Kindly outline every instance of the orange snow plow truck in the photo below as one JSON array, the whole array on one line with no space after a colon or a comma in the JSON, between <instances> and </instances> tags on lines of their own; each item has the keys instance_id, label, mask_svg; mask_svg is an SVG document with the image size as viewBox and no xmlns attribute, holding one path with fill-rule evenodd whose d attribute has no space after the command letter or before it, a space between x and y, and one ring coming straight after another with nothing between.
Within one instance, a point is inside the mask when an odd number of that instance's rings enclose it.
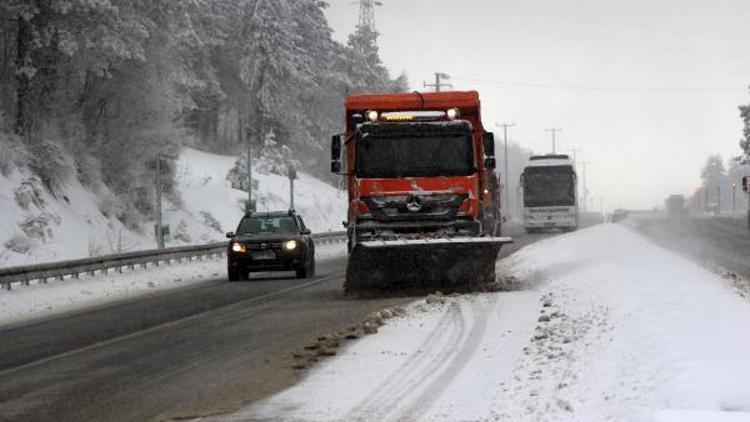
<instances>
[{"instance_id":1,"label":"orange snow plow truck","mask_svg":"<svg viewBox=\"0 0 750 422\"><path fill-rule=\"evenodd\" d=\"M377 94L352 95L346 99L346 134L333 136L331 147L331 171L345 177L348 191L348 219L345 223L348 234L349 255L345 285L346 294L365 294L386 290L467 290L478 284L494 280L496 259L501 246L513 240L501 236L500 185L495 171L494 136L482 127L478 92L458 92Z\"/></svg>"}]
</instances>

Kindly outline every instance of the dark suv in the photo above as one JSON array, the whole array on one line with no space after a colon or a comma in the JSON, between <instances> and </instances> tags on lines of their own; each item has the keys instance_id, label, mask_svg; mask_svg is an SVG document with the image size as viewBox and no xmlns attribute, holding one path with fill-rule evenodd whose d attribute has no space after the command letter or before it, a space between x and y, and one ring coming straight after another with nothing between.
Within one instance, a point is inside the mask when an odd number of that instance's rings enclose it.
<instances>
[{"instance_id":1,"label":"dark suv","mask_svg":"<svg viewBox=\"0 0 750 422\"><path fill-rule=\"evenodd\" d=\"M301 217L291 211L287 212L253 213L245 215L240 222L236 233L227 233L227 238L231 239L228 245L227 257L229 281L246 280L251 272L272 271L295 271L298 278L312 277L315 272L315 258L314 243L310 230L306 228Z\"/></svg>"}]
</instances>

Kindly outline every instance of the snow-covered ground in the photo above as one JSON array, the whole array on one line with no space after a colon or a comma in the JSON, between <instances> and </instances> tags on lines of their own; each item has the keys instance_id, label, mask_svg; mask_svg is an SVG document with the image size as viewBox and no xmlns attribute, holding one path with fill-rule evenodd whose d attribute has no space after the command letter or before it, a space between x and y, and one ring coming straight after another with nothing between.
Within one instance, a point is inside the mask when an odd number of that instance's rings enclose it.
<instances>
[{"instance_id":1,"label":"snow-covered ground","mask_svg":"<svg viewBox=\"0 0 750 422\"><path fill-rule=\"evenodd\" d=\"M109 218L102 213L102 199L86 189L76 180L68 181L56 198L38 183L29 183L30 176L24 172L16 170L7 177L0 174L0 267L64 260L128 251L154 248L153 222L144 222L141 232L129 230L115 218ZM176 183L184 205L179 207L165 199L163 204L164 222L170 226L172 237L168 242L168 246L205 243L224 240L224 232L233 231L244 212L243 203L246 193L231 188L226 176L234 165L236 157L211 154L184 147L177 161ZM342 231L341 222L346 219L345 193L307 174L300 173L295 185L295 206L313 232ZM289 182L285 176L254 174L259 181L258 205L260 210L288 210ZM27 202L24 207L18 202L19 191Z\"/></svg>"},{"instance_id":2,"label":"snow-covered ground","mask_svg":"<svg viewBox=\"0 0 750 422\"><path fill-rule=\"evenodd\" d=\"M93 276L81 275L78 280L67 278L62 281L51 281L47 284L34 283L29 286L16 286L12 291L0 290L0 326L63 313L71 311L176 288L212 280L226 280L226 258L220 259L187 261L169 266L163 264L158 267L150 266L146 269L137 268L133 270L124 269L122 275L111 270L108 274L98 273ZM337 243L316 245L316 260L322 260L346 255L346 243Z\"/></svg>"},{"instance_id":3,"label":"snow-covered ground","mask_svg":"<svg viewBox=\"0 0 750 422\"><path fill-rule=\"evenodd\" d=\"M299 385L220 420L377 421L381 420L467 421L484 420L519 421L750 421L750 303L740 297L725 280L683 258L658 247L621 225L608 224L543 241L523 249L500 265L519 282L518 290L505 293L452 297L438 305L413 304L407 316L391 320L377 334L355 342L316 369Z\"/></svg>"}]
</instances>

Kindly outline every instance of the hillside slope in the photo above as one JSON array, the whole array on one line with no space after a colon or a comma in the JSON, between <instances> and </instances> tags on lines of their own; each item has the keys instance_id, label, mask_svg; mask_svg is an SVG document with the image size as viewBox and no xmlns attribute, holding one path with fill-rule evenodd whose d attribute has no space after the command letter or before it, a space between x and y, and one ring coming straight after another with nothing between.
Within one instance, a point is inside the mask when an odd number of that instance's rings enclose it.
<instances>
[{"instance_id":1,"label":"hillside slope","mask_svg":"<svg viewBox=\"0 0 750 422\"><path fill-rule=\"evenodd\" d=\"M100 197L85 188L75 179L70 181L54 196L44 188L40 181L24 169L16 169L7 176L0 175L0 267L29 264L86 257L155 247L153 231L154 221L144 221L138 230L129 229L116 219L105 215L102 210L107 208ZM166 199L163 203L163 223L169 225L171 235L167 240L167 246L198 244L223 240L225 232L234 230L243 213L246 193L232 188L225 178L236 157L211 154L184 147L177 161L177 184L182 204L175 204ZM313 232L341 230L341 223L345 218L345 195L329 185L307 174L301 173L295 184L297 209ZM256 174L259 183L258 206L260 210L288 210L289 182L285 176Z\"/></svg>"}]
</instances>

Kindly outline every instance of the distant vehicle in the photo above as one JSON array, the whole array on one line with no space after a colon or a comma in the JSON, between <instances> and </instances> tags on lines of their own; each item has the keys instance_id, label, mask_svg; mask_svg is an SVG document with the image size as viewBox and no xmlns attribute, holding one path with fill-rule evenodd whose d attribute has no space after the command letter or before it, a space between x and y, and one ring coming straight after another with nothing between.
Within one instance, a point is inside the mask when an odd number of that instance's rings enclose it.
<instances>
[{"instance_id":1,"label":"distant vehicle","mask_svg":"<svg viewBox=\"0 0 750 422\"><path fill-rule=\"evenodd\" d=\"M676 194L674 195L670 195L665 201L665 210L668 215L673 217L681 215L685 213L685 196Z\"/></svg>"},{"instance_id":2,"label":"distant vehicle","mask_svg":"<svg viewBox=\"0 0 750 422\"><path fill-rule=\"evenodd\" d=\"M524 226L527 234L550 229L561 229L565 231L576 231L579 225L579 213L577 193L577 177L573 162L567 155L552 155L532 156L521 177L521 185L523 189L524 213Z\"/></svg>"},{"instance_id":3,"label":"distant vehicle","mask_svg":"<svg viewBox=\"0 0 750 422\"><path fill-rule=\"evenodd\" d=\"M610 220L614 223L625 220L629 215L629 211L622 209L615 209L612 214Z\"/></svg>"},{"instance_id":4,"label":"distant vehicle","mask_svg":"<svg viewBox=\"0 0 750 422\"><path fill-rule=\"evenodd\" d=\"M247 214L241 219L236 232L231 232L226 235L230 240L227 253L228 277L229 281L248 280L250 272L277 271L295 271L297 278L305 278L312 277L315 272L315 247L311 232L305 225L303 219L293 211L285 212L253 213Z\"/></svg>"},{"instance_id":5,"label":"distant vehicle","mask_svg":"<svg viewBox=\"0 0 750 422\"><path fill-rule=\"evenodd\" d=\"M351 95L346 100L346 134L332 137L332 172L345 175L348 189L348 219L346 223L350 250L345 287L347 293L366 293L391 287L444 288L460 287L494 279L496 258L501 245L512 240L501 237L500 186L495 176L494 136L482 127L479 95L476 91L455 92L378 94Z\"/></svg>"}]
</instances>

